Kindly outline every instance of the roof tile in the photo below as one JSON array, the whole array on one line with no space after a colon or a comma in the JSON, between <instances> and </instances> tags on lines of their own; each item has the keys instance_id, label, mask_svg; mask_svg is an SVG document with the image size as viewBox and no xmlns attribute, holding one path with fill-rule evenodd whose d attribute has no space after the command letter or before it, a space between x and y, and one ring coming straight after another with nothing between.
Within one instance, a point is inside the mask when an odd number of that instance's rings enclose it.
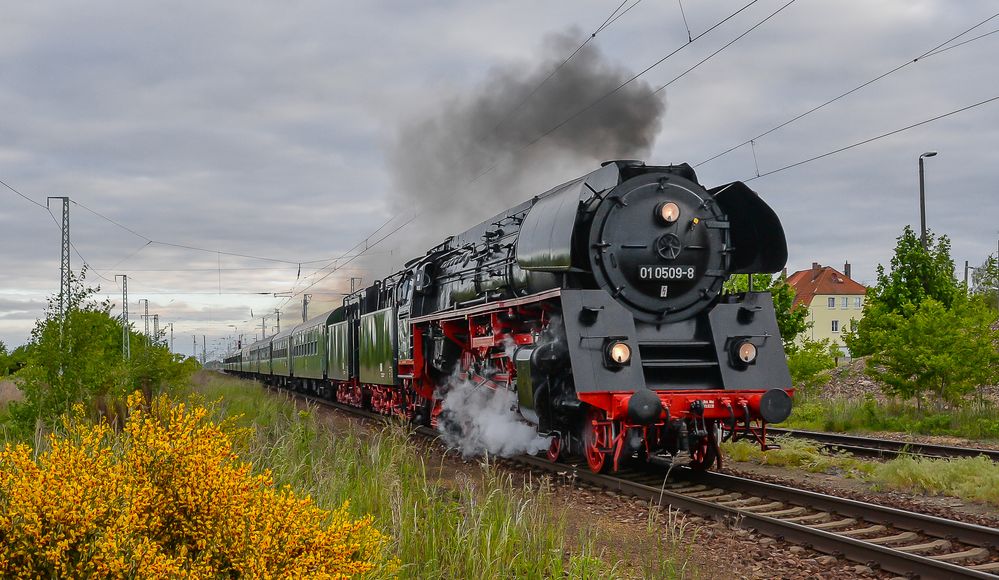
<instances>
[{"instance_id":1,"label":"roof tile","mask_svg":"<svg viewBox=\"0 0 999 580\"><path fill-rule=\"evenodd\" d=\"M816 295L866 295L867 288L835 269L827 266L797 271L786 280L795 290L795 298L793 306L800 304L810 305Z\"/></svg>"}]
</instances>

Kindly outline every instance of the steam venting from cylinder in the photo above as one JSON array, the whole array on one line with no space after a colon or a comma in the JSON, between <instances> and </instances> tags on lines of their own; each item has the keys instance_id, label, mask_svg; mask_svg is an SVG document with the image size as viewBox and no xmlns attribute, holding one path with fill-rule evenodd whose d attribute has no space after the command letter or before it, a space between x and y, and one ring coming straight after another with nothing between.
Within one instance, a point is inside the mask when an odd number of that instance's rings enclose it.
<instances>
[{"instance_id":1,"label":"steam venting from cylinder","mask_svg":"<svg viewBox=\"0 0 999 580\"><path fill-rule=\"evenodd\" d=\"M440 95L434 109L419 114L401 127L387 154L395 187L392 207L425 213L396 237L394 246L402 249L433 246L449 234L460 232L501 210L521 202L608 159L646 158L661 127L666 106L647 83L635 80L546 136L547 131L622 85L634 73L609 61L591 42L546 81L547 77L578 47L585 34L576 29L546 37L539 58L532 62L512 62L494 68L480 84L463 94ZM404 258L397 252L394 261L401 262Z\"/></svg>"}]
</instances>

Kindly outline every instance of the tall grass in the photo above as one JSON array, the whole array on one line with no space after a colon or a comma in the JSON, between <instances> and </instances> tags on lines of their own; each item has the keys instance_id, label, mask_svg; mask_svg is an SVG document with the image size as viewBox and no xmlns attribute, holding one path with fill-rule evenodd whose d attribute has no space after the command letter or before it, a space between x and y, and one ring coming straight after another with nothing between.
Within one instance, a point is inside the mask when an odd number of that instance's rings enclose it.
<instances>
[{"instance_id":1,"label":"tall grass","mask_svg":"<svg viewBox=\"0 0 999 580\"><path fill-rule=\"evenodd\" d=\"M895 401L881 402L873 400L822 399L808 397L797 402L790 417L781 427L823 431L854 432L888 431L928 435L943 435L986 440L999 440L999 411L994 404L987 401L971 402L960 408L943 410L919 409L914 405Z\"/></svg>"},{"instance_id":2,"label":"tall grass","mask_svg":"<svg viewBox=\"0 0 999 580\"><path fill-rule=\"evenodd\" d=\"M450 477L439 483L437 476L442 468L437 459L423 457L402 426L388 427L369 436L354 432L338 433L320 426L312 410L299 410L289 401L269 394L251 383L217 378L198 389L209 400L219 399L218 412L226 416L241 415L242 424L253 428L245 450L247 458L271 470L275 481L310 495L320 507L336 506L348 499L353 515L373 514L377 527L392 536L403 578L592 578L621 577L623 565L612 555L599 550L593 534L584 529L577 538L571 535L568 509L547 478L521 484L486 463L474 477ZM695 572L688 560L690 553L661 551L637 573L642 577L683 577ZM649 537L636 539L654 543L663 537L664 526L650 526ZM664 549L680 545L671 540L661 545Z\"/></svg>"}]
</instances>

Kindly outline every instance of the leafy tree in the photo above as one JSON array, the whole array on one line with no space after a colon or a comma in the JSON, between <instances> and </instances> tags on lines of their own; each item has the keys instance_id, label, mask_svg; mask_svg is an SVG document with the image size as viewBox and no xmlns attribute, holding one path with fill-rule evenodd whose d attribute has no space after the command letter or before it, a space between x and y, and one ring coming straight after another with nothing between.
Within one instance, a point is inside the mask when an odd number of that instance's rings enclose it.
<instances>
[{"instance_id":1,"label":"leafy tree","mask_svg":"<svg viewBox=\"0 0 999 580\"><path fill-rule=\"evenodd\" d=\"M839 348L828 339L820 340L805 339L795 350L788 355L787 360L793 384L797 387L809 390L816 388L821 382L820 376L823 371L835 368L836 364L836 359L840 354Z\"/></svg>"},{"instance_id":2,"label":"leafy tree","mask_svg":"<svg viewBox=\"0 0 999 580\"><path fill-rule=\"evenodd\" d=\"M754 291L767 292L772 293L778 325L786 352L793 352L797 347L793 340L808 327L807 317L808 313L805 308L792 309L795 293L793 287L779 274L752 274ZM749 285L749 275L736 274L730 277L723 285L723 293L730 294L747 292Z\"/></svg>"},{"instance_id":3,"label":"leafy tree","mask_svg":"<svg viewBox=\"0 0 999 580\"><path fill-rule=\"evenodd\" d=\"M909 303L902 314L890 313L885 316L895 329L881 337L882 350L868 359L868 373L885 384L889 394L915 400L920 407L926 395L933 394L940 400L957 405L980 385L989 384L999 378L999 353L995 347L999 334L990 327L996 318L981 302L960 298L949 308L933 298L927 298L919 304Z\"/></svg>"},{"instance_id":4,"label":"leafy tree","mask_svg":"<svg viewBox=\"0 0 999 580\"><path fill-rule=\"evenodd\" d=\"M9 354L6 345L0 340L0 377L6 376L9 372Z\"/></svg>"},{"instance_id":5,"label":"leafy tree","mask_svg":"<svg viewBox=\"0 0 999 580\"><path fill-rule=\"evenodd\" d=\"M948 309L964 293L953 276L954 264L950 254L950 240L945 236L936 237L931 233L927 232L927 249L923 248L919 239L910 226L906 226L899 238L890 265L890 271L886 272L883 265L877 267L877 284L868 291L862 319L848 332L844 334L844 341L854 356L865 356L879 351L887 337L894 331L898 322L907 318L914 310L909 309L910 305L918 306L927 299L935 300Z\"/></svg>"},{"instance_id":6,"label":"leafy tree","mask_svg":"<svg viewBox=\"0 0 999 580\"><path fill-rule=\"evenodd\" d=\"M29 345L21 345L8 354L6 360L6 371L8 374L12 374L16 373L27 364ZM0 375L4 369L0 366Z\"/></svg>"},{"instance_id":7,"label":"leafy tree","mask_svg":"<svg viewBox=\"0 0 999 580\"><path fill-rule=\"evenodd\" d=\"M122 355L122 327L119 319L111 316L111 305L108 301L98 302L93 297L98 290L83 286L84 273L79 277L73 276L70 295L64 317L60 317L58 297L50 298L44 319L37 321L32 333L30 347L27 351L27 364L19 373L19 385L25 397L24 402L12 403L9 414L21 432L30 432L38 421L49 424L76 403L87 403L98 413L119 416L108 409L119 408L124 409L123 402L130 393L141 388L149 397L164 384L183 382L193 370L192 366L183 364L180 355L173 355L162 345L149 343L144 336L131 332L132 359L126 360Z\"/></svg>"},{"instance_id":8,"label":"leafy tree","mask_svg":"<svg viewBox=\"0 0 999 580\"><path fill-rule=\"evenodd\" d=\"M994 256L990 255L985 262L973 270L969 290L973 295L982 297L987 305L993 308L999 308L999 260Z\"/></svg>"}]
</instances>

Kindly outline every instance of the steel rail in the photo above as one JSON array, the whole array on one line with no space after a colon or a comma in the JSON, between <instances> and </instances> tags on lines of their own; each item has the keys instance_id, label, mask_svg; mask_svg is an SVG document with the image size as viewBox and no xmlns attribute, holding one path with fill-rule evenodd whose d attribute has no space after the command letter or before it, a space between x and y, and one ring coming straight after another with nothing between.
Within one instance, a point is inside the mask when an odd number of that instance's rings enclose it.
<instances>
[{"instance_id":1,"label":"steel rail","mask_svg":"<svg viewBox=\"0 0 999 580\"><path fill-rule=\"evenodd\" d=\"M828 448L847 451L855 455L869 457L893 458L903 455L911 455L938 458L956 458L985 456L994 461L999 462L999 450L898 441L887 439L844 434L768 427L768 434L786 437L812 440Z\"/></svg>"},{"instance_id":2,"label":"steel rail","mask_svg":"<svg viewBox=\"0 0 999 580\"><path fill-rule=\"evenodd\" d=\"M999 530L938 517L731 475L696 471L682 466L669 470L665 464L656 462L612 475L592 473L584 463L553 462L538 456L520 455L509 460L534 469L557 474L570 470L575 481L651 501L704 516L733 521L764 534L802 544L817 551L838 556L893 573L922 578L970 578L993 579L999 577L999 560L995 557L999 542ZM266 387L317 404L375 420L390 420L390 417L291 390ZM966 545L935 556L921 555L915 552L951 548L951 541ZM963 566L947 560L980 559L986 556L990 562ZM872 533L880 536L880 540L899 538L895 542L873 543L861 538ZM432 439L438 433L429 427L418 427L416 433ZM674 473L682 483L665 479ZM904 544L892 547L886 543Z\"/></svg>"},{"instance_id":3,"label":"steel rail","mask_svg":"<svg viewBox=\"0 0 999 580\"><path fill-rule=\"evenodd\" d=\"M681 487L664 481L656 486L651 484L649 477L664 478L664 473L639 472L637 482L634 473L623 473L615 476L593 473L585 466L551 462L544 458L520 455L516 461L550 472L561 472L571 468L577 481L707 516L736 521L763 534L798 542L818 551L839 556L898 574L916 575L920 578L997 578L987 570L980 570L878 544L816 527L753 511L761 503L737 507L713 501L707 493L716 490L715 497L731 499L733 493L782 503L782 507L769 509L774 513L800 508L834 517L845 516L856 520L849 532L871 523L914 533L918 536L959 541L989 551L990 559L999 543L999 530L849 499L728 475L677 468L673 471L688 483Z\"/></svg>"}]
</instances>

